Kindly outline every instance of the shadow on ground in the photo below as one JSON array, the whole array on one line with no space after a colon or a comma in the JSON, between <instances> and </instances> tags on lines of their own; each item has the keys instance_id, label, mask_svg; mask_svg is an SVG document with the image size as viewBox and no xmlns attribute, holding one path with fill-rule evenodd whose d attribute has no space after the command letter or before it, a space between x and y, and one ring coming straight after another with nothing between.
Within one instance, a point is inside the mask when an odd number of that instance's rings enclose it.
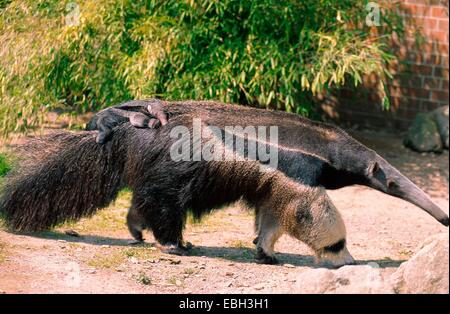
<instances>
[{"instance_id":1,"label":"shadow on ground","mask_svg":"<svg viewBox=\"0 0 450 314\"><path fill-rule=\"evenodd\" d=\"M61 232L51 231L45 231L47 232L27 233L20 234L44 239L61 240L74 243L83 243L93 245L104 245L126 247L145 247L149 248L156 245L153 243L131 244L130 240L117 238L93 235L86 235L77 237L71 236ZM248 263L255 264L254 257L255 253L254 249L244 247L240 248L215 246L194 246L186 256L197 256L223 259L239 263ZM295 266L310 267L314 268L327 266L315 264L314 257L309 255L305 255L279 252L275 254L279 262L279 266L286 264L290 264ZM380 268L397 267L407 260L392 260L387 258L379 260L357 260L356 265L365 265L371 263L376 263Z\"/></svg>"}]
</instances>

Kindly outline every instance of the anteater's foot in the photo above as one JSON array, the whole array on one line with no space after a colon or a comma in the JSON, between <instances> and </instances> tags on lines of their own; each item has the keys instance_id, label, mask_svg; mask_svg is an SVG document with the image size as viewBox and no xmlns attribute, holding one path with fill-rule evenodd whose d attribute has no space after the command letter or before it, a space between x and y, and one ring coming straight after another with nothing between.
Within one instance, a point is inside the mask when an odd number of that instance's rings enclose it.
<instances>
[{"instance_id":1,"label":"anteater's foot","mask_svg":"<svg viewBox=\"0 0 450 314\"><path fill-rule=\"evenodd\" d=\"M131 234L135 241L135 242L139 243L140 242L144 242L143 234L142 231L139 230L134 228L129 228L129 230Z\"/></svg>"},{"instance_id":2,"label":"anteater's foot","mask_svg":"<svg viewBox=\"0 0 450 314\"><path fill-rule=\"evenodd\" d=\"M272 265L277 264L279 263L277 259L273 256L268 255L264 252L262 248L258 248L257 251L255 258L256 263L261 264L268 264Z\"/></svg>"},{"instance_id":3,"label":"anteater's foot","mask_svg":"<svg viewBox=\"0 0 450 314\"><path fill-rule=\"evenodd\" d=\"M74 237L80 237L80 234L74 230L69 229L71 230L66 230L64 233L67 235Z\"/></svg>"},{"instance_id":4,"label":"anteater's foot","mask_svg":"<svg viewBox=\"0 0 450 314\"><path fill-rule=\"evenodd\" d=\"M128 241L128 244L131 245L139 245L144 243L144 239L140 240L137 240L136 239Z\"/></svg>"},{"instance_id":5,"label":"anteater's foot","mask_svg":"<svg viewBox=\"0 0 450 314\"><path fill-rule=\"evenodd\" d=\"M145 228L144 224L142 223L142 219L136 211L132 208L129 212L127 216L127 223L128 229L130 233L137 243L142 242L144 241L143 234L143 232Z\"/></svg>"},{"instance_id":6,"label":"anteater's foot","mask_svg":"<svg viewBox=\"0 0 450 314\"><path fill-rule=\"evenodd\" d=\"M99 144L103 144L107 142L111 136L111 131L109 130L100 130L97 135L96 138L96 142Z\"/></svg>"},{"instance_id":7,"label":"anteater's foot","mask_svg":"<svg viewBox=\"0 0 450 314\"><path fill-rule=\"evenodd\" d=\"M192 249L192 244L188 243L191 246L187 245L186 246L182 245L173 245L175 244L167 245L162 245L161 244L160 249L163 253L175 255L187 255L190 249L191 247Z\"/></svg>"}]
</instances>

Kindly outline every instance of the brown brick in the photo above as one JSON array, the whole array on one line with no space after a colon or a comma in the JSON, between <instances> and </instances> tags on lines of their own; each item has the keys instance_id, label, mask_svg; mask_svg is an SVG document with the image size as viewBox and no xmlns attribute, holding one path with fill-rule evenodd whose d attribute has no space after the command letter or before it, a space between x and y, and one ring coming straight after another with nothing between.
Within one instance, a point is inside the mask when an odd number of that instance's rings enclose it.
<instances>
[{"instance_id":1,"label":"brown brick","mask_svg":"<svg viewBox=\"0 0 450 314\"><path fill-rule=\"evenodd\" d=\"M429 16L431 12L431 8L422 4L415 4L405 3L401 5L402 9L402 13L413 16Z\"/></svg>"},{"instance_id":2,"label":"brown brick","mask_svg":"<svg viewBox=\"0 0 450 314\"><path fill-rule=\"evenodd\" d=\"M413 63L420 64L424 62L424 55L419 52L415 51L407 51L406 55L404 56L403 57L404 60ZM399 57L401 57L400 55Z\"/></svg>"},{"instance_id":3,"label":"brown brick","mask_svg":"<svg viewBox=\"0 0 450 314\"><path fill-rule=\"evenodd\" d=\"M392 62L390 63L389 63L387 67L389 72L394 73L399 73L397 72L401 71L401 67L398 63L394 63Z\"/></svg>"},{"instance_id":4,"label":"brown brick","mask_svg":"<svg viewBox=\"0 0 450 314\"><path fill-rule=\"evenodd\" d=\"M380 103L381 101L380 96L375 92L370 92L367 96L367 98L366 98L370 105L371 102L372 103Z\"/></svg>"},{"instance_id":5,"label":"brown brick","mask_svg":"<svg viewBox=\"0 0 450 314\"><path fill-rule=\"evenodd\" d=\"M403 1L407 3L420 4L426 4L433 1L442 1L440 0L405 0Z\"/></svg>"},{"instance_id":6,"label":"brown brick","mask_svg":"<svg viewBox=\"0 0 450 314\"><path fill-rule=\"evenodd\" d=\"M425 17L414 17L410 22L409 20L407 25L415 29L418 27L422 28L424 30L433 30L438 29L438 20L433 18Z\"/></svg>"},{"instance_id":7,"label":"brown brick","mask_svg":"<svg viewBox=\"0 0 450 314\"><path fill-rule=\"evenodd\" d=\"M449 57L447 56L441 56L441 66L445 68L449 68Z\"/></svg>"},{"instance_id":8,"label":"brown brick","mask_svg":"<svg viewBox=\"0 0 450 314\"><path fill-rule=\"evenodd\" d=\"M405 86L416 88L419 88L423 86L423 81L422 77L418 76L410 76L406 79L406 83Z\"/></svg>"},{"instance_id":9,"label":"brown brick","mask_svg":"<svg viewBox=\"0 0 450 314\"><path fill-rule=\"evenodd\" d=\"M400 117L413 120L412 119L417 115L418 108L414 108L402 107L396 111L397 117Z\"/></svg>"},{"instance_id":10,"label":"brown brick","mask_svg":"<svg viewBox=\"0 0 450 314\"><path fill-rule=\"evenodd\" d=\"M416 88L402 88L403 95L410 97L416 98L427 99L430 97L430 91L426 89Z\"/></svg>"},{"instance_id":11,"label":"brown brick","mask_svg":"<svg viewBox=\"0 0 450 314\"><path fill-rule=\"evenodd\" d=\"M400 107L401 103L400 97L396 97L391 95L390 100L391 108L392 108L396 109Z\"/></svg>"},{"instance_id":12,"label":"brown brick","mask_svg":"<svg viewBox=\"0 0 450 314\"><path fill-rule=\"evenodd\" d=\"M424 54L423 57L423 63L429 65L440 65L442 57L440 55L432 54Z\"/></svg>"},{"instance_id":13,"label":"brown brick","mask_svg":"<svg viewBox=\"0 0 450 314\"><path fill-rule=\"evenodd\" d=\"M448 34L449 27L449 23L448 16L446 20L439 20L438 23L438 29L444 31L446 31Z\"/></svg>"},{"instance_id":14,"label":"brown brick","mask_svg":"<svg viewBox=\"0 0 450 314\"><path fill-rule=\"evenodd\" d=\"M389 89L390 93L392 97L401 97L403 94L401 90L402 86L390 86Z\"/></svg>"},{"instance_id":15,"label":"brown brick","mask_svg":"<svg viewBox=\"0 0 450 314\"><path fill-rule=\"evenodd\" d=\"M420 48L423 52L424 53L428 54L432 54L436 52L436 44L434 43L426 42L421 45ZM410 40L407 40L410 44L415 45L415 41L411 42Z\"/></svg>"},{"instance_id":16,"label":"brown brick","mask_svg":"<svg viewBox=\"0 0 450 314\"><path fill-rule=\"evenodd\" d=\"M439 78L431 77L429 78L424 78L424 88L432 90L440 90L441 88L441 81L443 81Z\"/></svg>"},{"instance_id":17,"label":"brown brick","mask_svg":"<svg viewBox=\"0 0 450 314\"><path fill-rule=\"evenodd\" d=\"M417 73L423 75L427 75L427 76L431 75L433 71L433 67L426 65L412 65L411 68L412 72Z\"/></svg>"},{"instance_id":18,"label":"brown brick","mask_svg":"<svg viewBox=\"0 0 450 314\"><path fill-rule=\"evenodd\" d=\"M449 80L444 80L446 79L442 80L441 87L442 90L449 90Z\"/></svg>"},{"instance_id":19,"label":"brown brick","mask_svg":"<svg viewBox=\"0 0 450 314\"><path fill-rule=\"evenodd\" d=\"M409 75L404 74L406 75L399 74L393 79L392 84L394 86L402 86L419 88L422 87L422 78L421 76Z\"/></svg>"},{"instance_id":20,"label":"brown brick","mask_svg":"<svg viewBox=\"0 0 450 314\"><path fill-rule=\"evenodd\" d=\"M447 44L440 43L436 43L435 47L435 51L441 54L449 55L449 46L447 41Z\"/></svg>"},{"instance_id":21,"label":"brown brick","mask_svg":"<svg viewBox=\"0 0 450 314\"><path fill-rule=\"evenodd\" d=\"M448 99L449 95L448 91L432 91L431 94L431 100L436 101L444 102L448 102Z\"/></svg>"},{"instance_id":22,"label":"brown brick","mask_svg":"<svg viewBox=\"0 0 450 314\"><path fill-rule=\"evenodd\" d=\"M421 3L431 6L433 5L438 6L445 6L448 1L449 0L416 0L419 1Z\"/></svg>"},{"instance_id":23,"label":"brown brick","mask_svg":"<svg viewBox=\"0 0 450 314\"><path fill-rule=\"evenodd\" d=\"M439 77L448 79L449 77L449 70L448 68L438 67L434 67L433 75L436 77Z\"/></svg>"},{"instance_id":24,"label":"brown brick","mask_svg":"<svg viewBox=\"0 0 450 314\"><path fill-rule=\"evenodd\" d=\"M433 17L440 18L448 18L448 9L444 8L446 7L436 6L431 8L431 14Z\"/></svg>"},{"instance_id":25,"label":"brown brick","mask_svg":"<svg viewBox=\"0 0 450 314\"><path fill-rule=\"evenodd\" d=\"M410 38L406 38L403 44L407 46L409 50L417 51L421 51L422 53L429 54L448 55L449 53L448 47L448 42L428 41L426 41L418 45L415 40Z\"/></svg>"},{"instance_id":26,"label":"brown brick","mask_svg":"<svg viewBox=\"0 0 450 314\"><path fill-rule=\"evenodd\" d=\"M433 41L444 42L448 42L448 31L442 31L438 30L440 31L430 31L429 35L430 39L435 40Z\"/></svg>"},{"instance_id":27,"label":"brown brick","mask_svg":"<svg viewBox=\"0 0 450 314\"><path fill-rule=\"evenodd\" d=\"M433 110L439 107L439 103L438 102L428 101L423 101L421 105L421 111L424 112L428 112Z\"/></svg>"},{"instance_id":28,"label":"brown brick","mask_svg":"<svg viewBox=\"0 0 450 314\"><path fill-rule=\"evenodd\" d=\"M412 98L406 95L403 95L399 96L392 96L391 99L392 104L395 104L395 108L405 107L412 108L420 108L420 105L422 100L414 98Z\"/></svg>"},{"instance_id":29,"label":"brown brick","mask_svg":"<svg viewBox=\"0 0 450 314\"><path fill-rule=\"evenodd\" d=\"M423 35L425 40L419 44L415 42L416 41L410 39L406 39L409 49L414 50L419 50L423 53L432 54L444 54L448 55L448 42L441 42L427 35Z\"/></svg>"},{"instance_id":30,"label":"brown brick","mask_svg":"<svg viewBox=\"0 0 450 314\"><path fill-rule=\"evenodd\" d=\"M448 0L403 0L399 2L403 2L410 3L422 4L430 6L442 6Z\"/></svg>"}]
</instances>

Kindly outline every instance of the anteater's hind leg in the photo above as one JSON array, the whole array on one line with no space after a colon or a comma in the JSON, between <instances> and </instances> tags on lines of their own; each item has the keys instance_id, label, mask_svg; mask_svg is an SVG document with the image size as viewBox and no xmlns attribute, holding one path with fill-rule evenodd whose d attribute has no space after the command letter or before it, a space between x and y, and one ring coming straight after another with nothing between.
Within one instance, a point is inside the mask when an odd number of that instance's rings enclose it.
<instances>
[{"instance_id":1,"label":"anteater's hind leg","mask_svg":"<svg viewBox=\"0 0 450 314\"><path fill-rule=\"evenodd\" d=\"M184 245L183 241L182 232L184 225L184 216L176 210L171 210L167 208L163 208L153 212L152 215L152 228L155 239L162 245L161 250L166 253L178 255L183 255L187 254L188 248Z\"/></svg>"},{"instance_id":2,"label":"anteater's hind leg","mask_svg":"<svg viewBox=\"0 0 450 314\"><path fill-rule=\"evenodd\" d=\"M188 249L183 245L182 232L184 225L184 212L180 210L171 207L172 204L161 204L156 198L151 195L135 192L133 199L133 203L128 216L128 223L130 231L137 240L142 236L142 230L147 229L152 230L154 236L156 240L161 246L162 251L170 254L185 255Z\"/></svg>"},{"instance_id":3,"label":"anteater's hind leg","mask_svg":"<svg viewBox=\"0 0 450 314\"><path fill-rule=\"evenodd\" d=\"M161 250L166 253L180 255L185 255L189 249L184 244L182 234L185 219L183 210L173 209L169 207L162 206L158 204L162 207L152 207L145 212L145 216L150 228L153 232L154 237L161 246Z\"/></svg>"},{"instance_id":4,"label":"anteater's hind leg","mask_svg":"<svg viewBox=\"0 0 450 314\"><path fill-rule=\"evenodd\" d=\"M257 218L260 218L257 223L259 228L258 233L256 240L257 252L255 257L256 263L269 264L277 264L278 262L274 254L274 243L278 240L282 233L282 229L277 220L268 213L260 212Z\"/></svg>"},{"instance_id":5,"label":"anteater's hind leg","mask_svg":"<svg viewBox=\"0 0 450 314\"><path fill-rule=\"evenodd\" d=\"M144 240L142 232L146 229L145 217L139 212L136 209L134 205L132 205L127 215L127 225L130 232L134 239L139 242L143 242Z\"/></svg>"}]
</instances>

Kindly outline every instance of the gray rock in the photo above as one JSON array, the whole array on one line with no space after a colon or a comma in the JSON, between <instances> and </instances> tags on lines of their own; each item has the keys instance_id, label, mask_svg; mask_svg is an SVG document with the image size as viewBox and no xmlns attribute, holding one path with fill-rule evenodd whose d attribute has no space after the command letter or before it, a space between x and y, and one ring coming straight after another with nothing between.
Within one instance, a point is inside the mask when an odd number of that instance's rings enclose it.
<instances>
[{"instance_id":1,"label":"gray rock","mask_svg":"<svg viewBox=\"0 0 450 314\"><path fill-rule=\"evenodd\" d=\"M404 145L416 151L421 152L442 152L443 146L440 133L436 122L434 116L434 112L424 114L418 114L415 118L408 132L404 141Z\"/></svg>"},{"instance_id":2,"label":"gray rock","mask_svg":"<svg viewBox=\"0 0 450 314\"><path fill-rule=\"evenodd\" d=\"M253 289L258 290L262 290L266 287L264 283L259 283L261 284L257 284L253 286Z\"/></svg>"},{"instance_id":3,"label":"gray rock","mask_svg":"<svg viewBox=\"0 0 450 314\"><path fill-rule=\"evenodd\" d=\"M297 278L296 284L293 293L317 294L325 293L333 287L334 287L334 282L336 278L334 274L331 270L323 268L314 269L308 270L300 274Z\"/></svg>"},{"instance_id":4,"label":"gray rock","mask_svg":"<svg viewBox=\"0 0 450 314\"><path fill-rule=\"evenodd\" d=\"M323 268L313 269L302 272L296 279L295 283L289 292L296 293L321 294L346 294L413 293L449 293L449 234L447 232L430 237L425 240L408 262L402 263L395 273L386 279L382 275L381 271L376 263L370 263L367 265L345 266L336 270L332 270Z\"/></svg>"},{"instance_id":5,"label":"gray rock","mask_svg":"<svg viewBox=\"0 0 450 314\"><path fill-rule=\"evenodd\" d=\"M395 293L390 284L384 280L379 269L368 265L359 265L357 266L346 266L342 267L337 270L332 270L321 268L311 270L301 273L296 282L295 292L302 293L353 294L364 294L369 293L373 294L388 293Z\"/></svg>"},{"instance_id":6,"label":"gray rock","mask_svg":"<svg viewBox=\"0 0 450 314\"><path fill-rule=\"evenodd\" d=\"M443 106L433 111L434 118L437 125L438 130L444 147L448 149L449 147L449 106Z\"/></svg>"},{"instance_id":7,"label":"gray rock","mask_svg":"<svg viewBox=\"0 0 450 314\"><path fill-rule=\"evenodd\" d=\"M391 276L391 282L396 293L412 293L416 294L420 293L445 294L449 294L449 234L446 232L429 238L420 246L420 250L406 262L402 263L398 270Z\"/></svg>"}]
</instances>

